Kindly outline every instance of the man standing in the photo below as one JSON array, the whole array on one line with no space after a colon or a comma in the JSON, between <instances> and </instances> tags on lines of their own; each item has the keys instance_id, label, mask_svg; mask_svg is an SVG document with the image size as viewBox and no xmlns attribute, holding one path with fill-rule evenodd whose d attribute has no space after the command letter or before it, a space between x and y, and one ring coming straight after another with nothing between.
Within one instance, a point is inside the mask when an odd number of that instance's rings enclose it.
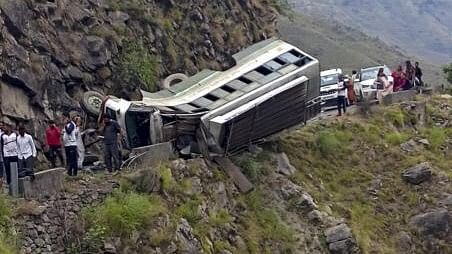
<instances>
[{"instance_id":1,"label":"man standing","mask_svg":"<svg viewBox=\"0 0 452 254\"><path fill-rule=\"evenodd\" d=\"M28 171L33 172L34 157L35 159L37 155L37 152L32 136L26 133L25 132L25 127L20 125L19 130L19 135L17 138L17 143L19 163L19 171L21 172Z\"/></svg>"},{"instance_id":2,"label":"man standing","mask_svg":"<svg viewBox=\"0 0 452 254\"><path fill-rule=\"evenodd\" d=\"M6 176L7 180L7 184L11 184L11 163L18 163L18 158L17 139L17 135L16 133L12 131L12 127L8 124L6 124L4 128L5 130L1 137L1 144L3 151L3 158Z\"/></svg>"},{"instance_id":3,"label":"man standing","mask_svg":"<svg viewBox=\"0 0 452 254\"><path fill-rule=\"evenodd\" d=\"M347 87L344 81L344 76L340 75L339 74L338 91L337 103L338 111L338 116L342 116L342 111L341 113L342 109L345 115L346 112L346 99Z\"/></svg>"},{"instance_id":4,"label":"man standing","mask_svg":"<svg viewBox=\"0 0 452 254\"><path fill-rule=\"evenodd\" d=\"M121 164L119 153L119 148L118 141L121 136L121 129L118 123L110 118L108 115L103 115L103 122L104 124L102 132L104 137L104 152L106 168L109 173L113 172L113 169L118 172L120 169L120 162ZM113 164L112 162L113 159Z\"/></svg>"},{"instance_id":5,"label":"man standing","mask_svg":"<svg viewBox=\"0 0 452 254\"><path fill-rule=\"evenodd\" d=\"M415 76L418 80L420 86L423 86L423 83L422 78L423 74L422 70L419 65L419 62L415 62Z\"/></svg>"},{"instance_id":6,"label":"man standing","mask_svg":"<svg viewBox=\"0 0 452 254\"><path fill-rule=\"evenodd\" d=\"M4 172L3 155L3 147L4 146L0 145L0 194L2 189L3 183ZM2 122L0 122L0 140L4 132L4 123Z\"/></svg>"},{"instance_id":7,"label":"man standing","mask_svg":"<svg viewBox=\"0 0 452 254\"><path fill-rule=\"evenodd\" d=\"M58 128L53 120L49 120L49 126L46 130L46 142L49 148L50 159L52 168L56 168L56 158L58 157L62 166L64 166L64 162L62 153L61 148L61 132L59 128Z\"/></svg>"},{"instance_id":8,"label":"man standing","mask_svg":"<svg viewBox=\"0 0 452 254\"><path fill-rule=\"evenodd\" d=\"M77 160L77 148L76 131L76 127L75 123L71 120L69 113L65 112L63 115L64 120L65 124L63 132L63 143L64 143L67 163L68 176L77 176L78 169Z\"/></svg>"}]
</instances>

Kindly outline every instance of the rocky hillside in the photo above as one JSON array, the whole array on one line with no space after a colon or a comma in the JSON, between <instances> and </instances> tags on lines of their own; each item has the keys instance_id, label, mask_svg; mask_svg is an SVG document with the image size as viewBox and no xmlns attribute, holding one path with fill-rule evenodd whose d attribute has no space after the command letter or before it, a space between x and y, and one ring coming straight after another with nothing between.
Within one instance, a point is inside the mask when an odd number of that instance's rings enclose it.
<instances>
[{"instance_id":1,"label":"rocky hillside","mask_svg":"<svg viewBox=\"0 0 452 254\"><path fill-rule=\"evenodd\" d=\"M138 87L152 91L158 89L159 81L168 75L177 72L192 74L205 67L220 69L232 64L231 55L245 46L275 34L275 26L277 2L268 0L248 1L229 0L225 1L155 1L133 0L128 1L112 0L64 0L52 1L30 0L2 0L0 4L0 76L1 109L0 115L6 122L14 123L24 120L37 135L47 119L53 119L63 111L80 109L79 101L84 91L92 90L119 95L128 98L138 98Z\"/></svg>"},{"instance_id":2,"label":"rocky hillside","mask_svg":"<svg viewBox=\"0 0 452 254\"><path fill-rule=\"evenodd\" d=\"M330 22L349 26L364 32L371 37L378 38L393 46L397 46L406 53L422 58L436 64L444 64L450 62L452 58L452 28L450 24L452 23L452 2L447 0L328 0L290 0L294 5L296 10L300 10L303 14L321 18Z\"/></svg>"},{"instance_id":3,"label":"rocky hillside","mask_svg":"<svg viewBox=\"0 0 452 254\"><path fill-rule=\"evenodd\" d=\"M141 253L145 254L190 253L222 254L241 253L311 253L315 254L332 253L408 253L443 254L452 252L452 172L450 166L452 162L452 100L449 96L420 98L416 101L385 107L364 108L341 119L324 119L299 129L291 131L274 140L232 159L254 184L254 190L249 193L241 193L226 174L213 163L201 159L165 161L153 166L138 164L119 175L86 174L76 179L68 179L64 192L34 200L10 200L0 195L0 252L8 254L21 253Z\"/></svg>"}]
</instances>

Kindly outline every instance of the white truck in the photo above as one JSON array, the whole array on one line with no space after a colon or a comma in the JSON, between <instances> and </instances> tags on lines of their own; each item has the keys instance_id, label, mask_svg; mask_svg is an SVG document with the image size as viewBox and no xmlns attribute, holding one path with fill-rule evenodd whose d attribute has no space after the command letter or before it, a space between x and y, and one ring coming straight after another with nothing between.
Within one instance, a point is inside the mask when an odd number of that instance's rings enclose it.
<instances>
[{"instance_id":1,"label":"white truck","mask_svg":"<svg viewBox=\"0 0 452 254\"><path fill-rule=\"evenodd\" d=\"M320 73L318 60L290 44L278 39L274 38L257 43L233 56L236 62L232 68L224 71L203 70L197 74L171 86L167 89L154 93L143 92L142 101L130 101L110 96L104 99L92 97L83 99L85 103L93 102L87 107L97 107L102 114L107 114L118 121L124 132L127 145L132 149L171 141L177 149L207 155L212 153L226 156L247 147L251 144L283 130L306 122L320 113Z\"/></svg>"}]
</instances>

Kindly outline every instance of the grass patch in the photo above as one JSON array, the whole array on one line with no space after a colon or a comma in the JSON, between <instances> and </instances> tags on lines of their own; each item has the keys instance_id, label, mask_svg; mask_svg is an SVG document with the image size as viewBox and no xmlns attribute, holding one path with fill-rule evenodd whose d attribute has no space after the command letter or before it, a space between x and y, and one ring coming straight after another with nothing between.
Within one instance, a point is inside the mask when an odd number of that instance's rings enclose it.
<instances>
[{"instance_id":1,"label":"grass patch","mask_svg":"<svg viewBox=\"0 0 452 254\"><path fill-rule=\"evenodd\" d=\"M329 156L333 156L336 154L342 154L348 149L348 145L352 138L352 134L348 131L336 130L322 130L318 135L317 140L318 148L322 155Z\"/></svg>"},{"instance_id":2,"label":"grass patch","mask_svg":"<svg viewBox=\"0 0 452 254\"><path fill-rule=\"evenodd\" d=\"M106 199L104 203L98 207L86 210L84 214L89 225L92 225L103 229L103 234L106 236L114 236L127 238L130 237L133 232L145 228L152 220L154 218L166 211L163 201L157 196L146 196L131 192L127 193L117 192L114 195Z\"/></svg>"},{"instance_id":3,"label":"grass patch","mask_svg":"<svg viewBox=\"0 0 452 254\"><path fill-rule=\"evenodd\" d=\"M294 232L288 226L283 223L276 210L272 208L266 208L263 195L258 189L242 197L242 201L248 208L250 210L246 213L244 221L245 227L245 236L248 249L251 253L262 253L271 247L266 244L268 240L280 242L283 253L290 253L296 240L293 238Z\"/></svg>"},{"instance_id":4,"label":"grass patch","mask_svg":"<svg viewBox=\"0 0 452 254\"><path fill-rule=\"evenodd\" d=\"M0 253L5 254L13 254L18 253L16 246L15 235L13 234L11 222L10 217L11 219L12 213L11 206L8 200L4 195L0 195Z\"/></svg>"},{"instance_id":5,"label":"grass patch","mask_svg":"<svg viewBox=\"0 0 452 254\"><path fill-rule=\"evenodd\" d=\"M177 208L175 212L176 216L180 218L184 218L191 224L195 224L201 220L202 219L202 215L201 215L199 210L199 206L202 202L202 199L198 196L192 196L191 198Z\"/></svg>"},{"instance_id":6,"label":"grass patch","mask_svg":"<svg viewBox=\"0 0 452 254\"><path fill-rule=\"evenodd\" d=\"M390 145L397 146L398 146L407 141L409 136L405 134L401 133L397 131L393 131L395 132L390 132L385 134L384 137L385 142Z\"/></svg>"},{"instance_id":7,"label":"grass patch","mask_svg":"<svg viewBox=\"0 0 452 254\"><path fill-rule=\"evenodd\" d=\"M431 148L434 150L438 150L445 142L449 134L446 129L435 127L431 127L433 128L428 128L423 130L423 135L427 138L430 143Z\"/></svg>"}]
</instances>

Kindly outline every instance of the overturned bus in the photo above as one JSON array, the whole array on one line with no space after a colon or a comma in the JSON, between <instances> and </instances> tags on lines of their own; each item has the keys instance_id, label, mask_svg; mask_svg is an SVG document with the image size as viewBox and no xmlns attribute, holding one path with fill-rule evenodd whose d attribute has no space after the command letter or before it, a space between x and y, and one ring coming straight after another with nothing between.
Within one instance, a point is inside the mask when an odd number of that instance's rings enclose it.
<instances>
[{"instance_id":1,"label":"overturned bus","mask_svg":"<svg viewBox=\"0 0 452 254\"><path fill-rule=\"evenodd\" d=\"M318 60L297 48L281 40L273 38L258 43L234 55L236 63L232 68L224 71L205 70L164 90L154 93L143 92L143 99L139 101L129 101L109 96L104 102L101 111L116 120L124 130L126 142L131 149L170 141L180 151L201 153L205 155L214 154L227 156L267 137L294 126L305 123L320 113L320 73Z\"/></svg>"}]
</instances>

